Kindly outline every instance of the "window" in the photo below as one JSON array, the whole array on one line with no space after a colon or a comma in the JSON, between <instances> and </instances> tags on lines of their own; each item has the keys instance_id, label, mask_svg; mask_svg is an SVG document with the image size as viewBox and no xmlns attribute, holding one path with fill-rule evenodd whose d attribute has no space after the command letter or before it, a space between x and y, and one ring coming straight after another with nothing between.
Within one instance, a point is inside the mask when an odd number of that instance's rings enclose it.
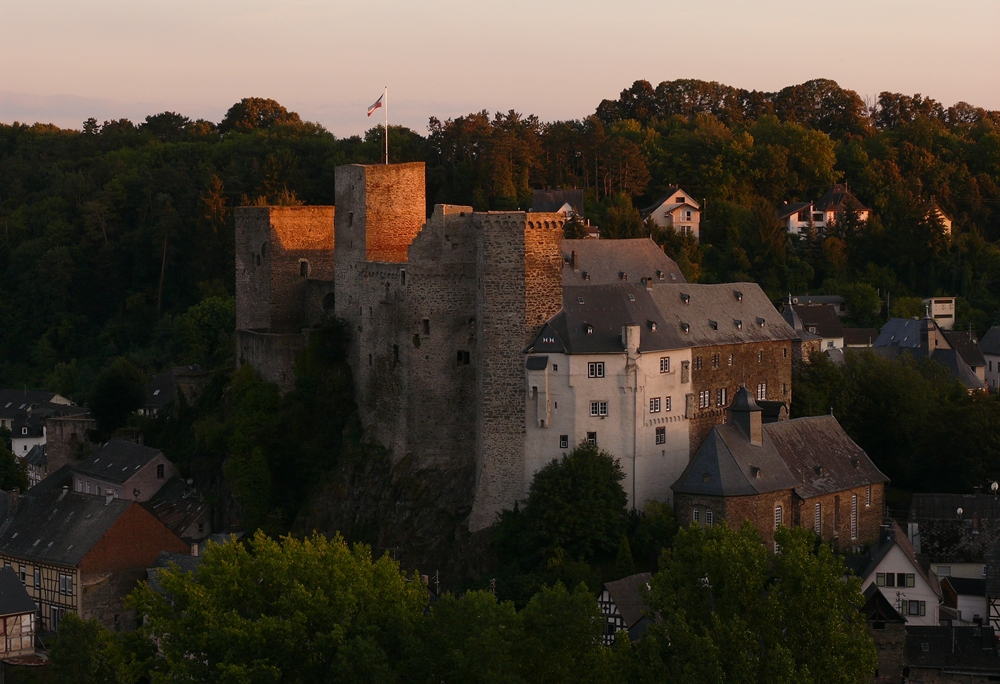
<instances>
[{"instance_id":1,"label":"window","mask_svg":"<svg viewBox=\"0 0 1000 684\"><path fill-rule=\"evenodd\" d=\"M716 405L721 407L727 405L727 388L719 388L716 393Z\"/></svg>"},{"instance_id":2,"label":"window","mask_svg":"<svg viewBox=\"0 0 1000 684\"><path fill-rule=\"evenodd\" d=\"M694 358L694 369L697 370L701 370L702 368L702 357L699 356Z\"/></svg>"},{"instance_id":3,"label":"window","mask_svg":"<svg viewBox=\"0 0 1000 684\"><path fill-rule=\"evenodd\" d=\"M353 226L353 222L354 212L352 212L354 211L348 212L348 227L352 227Z\"/></svg>"},{"instance_id":4,"label":"window","mask_svg":"<svg viewBox=\"0 0 1000 684\"><path fill-rule=\"evenodd\" d=\"M596 446L597 444L597 432L587 432L587 441L589 445Z\"/></svg>"},{"instance_id":5,"label":"window","mask_svg":"<svg viewBox=\"0 0 1000 684\"><path fill-rule=\"evenodd\" d=\"M468 351L459 350L457 353L457 365L469 365L471 359L470 352Z\"/></svg>"},{"instance_id":6,"label":"window","mask_svg":"<svg viewBox=\"0 0 1000 684\"><path fill-rule=\"evenodd\" d=\"M833 522L835 531L839 532L840 522L840 497L835 495L834 504L834 520Z\"/></svg>"},{"instance_id":7,"label":"window","mask_svg":"<svg viewBox=\"0 0 1000 684\"><path fill-rule=\"evenodd\" d=\"M714 515L712 509L708 508L710 509L706 509L706 526L711 528L714 524Z\"/></svg>"},{"instance_id":8,"label":"window","mask_svg":"<svg viewBox=\"0 0 1000 684\"><path fill-rule=\"evenodd\" d=\"M28 433L28 428L26 427L22 427L22 435L27 435Z\"/></svg>"},{"instance_id":9,"label":"window","mask_svg":"<svg viewBox=\"0 0 1000 684\"><path fill-rule=\"evenodd\" d=\"M787 358L788 356L788 349L787 347L782 349L783 354L783 358Z\"/></svg>"},{"instance_id":10,"label":"window","mask_svg":"<svg viewBox=\"0 0 1000 684\"><path fill-rule=\"evenodd\" d=\"M658 445L665 444L665 427L657 427L655 430L655 443Z\"/></svg>"},{"instance_id":11,"label":"window","mask_svg":"<svg viewBox=\"0 0 1000 684\"><path fill-rule=\"evenodd\" d=\"M763 353L762 351L758 351L758 363L762 363L763 361Z\"/></svg>"},{"instance_id":12,"label":"window","mask_svg":"<svg viewBox=\"0 0 1000 684\"><path fill-rule=\"evenodd\" d=\"M734 355L729 353L727 362L728 366L733 366L734 364Z\"/></svg>"},{"instance_id":13,"label":"window","mask_svg":"<svg viewBox=\"0 0 1000 684\"><path fill-rule=\"evenodd\" d=\"M300 266L300 277L307 277L309 274L309 264L307 260L301 260L299 264Z\"/></svg>"},{"instance_id":14,"label":"window","mask_svg":"<svg viewBox=\"0 0 1000 684\"><path fill-rule=\"evenodd\" d=\"M913 588L915 585L915 573L897 573L897 586L904 587Z\"/></svg>"},{"instance_id":15,"label":"window","mask_svg":"<svg viewBox=\"0 0 1000 684\"><path fill-rule=\"evenodd\" d=\"M61 615L63 611L59 608L55 606L50 606L50 629L53 631L58 631L59 624Z\"/></svg>"},{"instance_id":16,"label":"window","mask_svg":"<svg viewBox=\"0 0 1000 684\"><path fill-rule=\"evenodd\" d=\"M766 400L767 386L766 382L762 382L757 384L756 400Z\"/></svg>"},{"instance_id":17,"label":"window","mask_svg":"<svg viewBox=\"0 0 1000 684\"><path fill-rule=\"evenodd\" d=\"M703 409L709 407L710 403L710 390L703 390L699 392L699 408Z\"/></svg>"},{"instance_id":18,"label":"window","mask_svg":"<svg viewBox=\"0 0 1000 684\"><path fill-rule=\"evenodd\" d=\"M660 373L670 373L670 357L660 357Z\"/></svg>"},{"instance_id":19,"label":"window","mask_svg":"<svg viewBox=\"0 0 1000 684\"><path fill-rule=\"evenodd\" d=\"M96 495L99 496L101 495L101 487L100 485L96 485Z\"/></svg>"},{"instance_id":20,"label":"window","mask_svg":"<svg viewBox=\"0 0 1000 684\"><path fill-rule=\"evenodd\" d=\"M156 468L156 475L158 479L163 479L165 474L165 468L164 464L158 464Z\"/></svg>"},{"instance_id":21,"label":"window","mask_svg":"<svg viewBox=\"0 0 1000 684\"><path fill-rule=\"evenodd\" d=\"M782 383L782 394L786 396L787 396L788 392L788 387L786 383Z\"/></svg>"},{"instance_id":22,"label":"window","mask_svg":"<svg viewBox=\"0 0 1000 684\"><path fill-rule=\"evenodd\" d=\"M605 378L605 366L604 362L588 362L588 377L593 378Z\"/></svg>"},{"instance_id":23,"label":"window","mask_svg":"<svg viewBox=\"0 0 1000 684\"><path fill-rule=\"evenodd\" d=\"M713 354L711 361L713 370L714 369L718 368L720 364L720 355L718 354Z\"/></svg>"},{"instance_id":24,"label":"window","mask_svg":"<svg viewBox=\"0 0 1000 684\"><path fill-rule=\"evenodd\" d=\"M592 401L590 404L590 416L599 416L604 417L608 415L608 405L606 401Z\"/></svg>"},{"instance_id":25,"label":"window","mask_svg":"<svg viewBox=\"0 0 1000 684\"><path fill-rule=\"evenodd\" d=\"M905 614L913 616L921 616L925 615L925 609L926 602L924 601L908 600L910 601L904 601L904 610Z\"/></svg>"},{"instance_id":26,"label":"window","mask_svg":"<svg viewBox=\"0 0 1000 684\"><path fill-rule=\"evenodd\" d=\"M850 537L852 540L858 538L858 498L856 494L853 494L851 504Z\"/></svg>"},{"instance_id":27,"label":"window","mask_svg":"<svg viewBox=\"0 0 1000 684\"><path fill-rule=\"evenodd\" d=\"M865 506L868 507L871 505L871 501L872 489L871 485L866 486L865 499Z\"/></svg>"},{"instance_id":28,"label":"window","mask_svg":"<svg viewBox=\"0 0 1000 684\"><path fill-rule=\"evenodd\" d=\"M672 408L672 404L671 397L667 396L669 397L665 397L665 406L664 408L665 412L670 412Z\"/></svg>"},{"instance_id":29,"label":"window","mask_svg":"<svg viewBox=\"0 0 1000 684\"><path fill-rule=\"evenodd\" d=\"M72 575L60 574L59 577L59 593L65 595L72 595L73 591L73 579Z\"/></svg>"},{"instance_id":30,"label":"window","mask_svg":"<svg viewBox=\"0 0 1000 684\"><path fill-rule=\"evenodd\" d=\"M40 588L41 584L41 575L40 568L35 567L34 570L34 587Z\"/></svg>"},{"instance_id":31,"label":"window","mask_svg":"<svg viewBox=\"0 0 1000 684\"><path fill-rule=\"evenodd\" d=\"M198 533L200 534L204 534L205 528L205 523L198 523Z\"/></svg>"},{"instance_id":32,"label":"window","mask_svg":"<svg viewBox=\"0 0 1000 684\"><path fill-rule=\"evenodd\" d=\"M429 319L422 319L422 331L425 336L430 335L430 323Z\"/></svg>"},{"instance_id":33,"label":"window","mask_svg":"<svg viewBox=\"0 0 1000 684\"><path fill-rule=\"evenodd\" d=\"M822 533L822 504L819 502L817 502L814 507L814 530L816 534L821 535Z\"/></svg>"},{"instance_id":34,"label":"window","mask_svg":"<svg viewBox=\"0 0 1000 684\"><path fill-rule=\"evenodd\" d=\"M91 485L89 481L86 484L86 493L90 494L91 492Z\"/></svg>"},{"instance_id":35,"label":"window","mask_svg":"<svg viewBox=\"0 0 1000 684\"><path fill-rule=\"evenodd\" d=\"M81 493L83 489L83 485L82 480L78 479L76 481L76 491Z\"/></svg>"},{"instance_id":36,"label":"window","mask_svg":"<svg viewBox=\"0 0 1000 684\"><path fill-rule=\"evenodd\" d=\"M886 573L877 573L876 578L876 585L880 587L886 586Z\"/></svg>"},{"instance_id":37,"label":"window","mask_svg":"<svg viewBox=\"0 0 1000 684\"><path fill-rule=\"evenodd\" d=\"M560 435L559 440L559 448L564 449L568 448L569 440L567 435Z\"/></svg>"},{"instance_id":38,"label":"window","mask_svg":"<svg viewBox=\"0 0 1000 684\"><path fill-rule=\"evenodd\" d=\"M553 364L552 369L553 373L558 372L558 366L557 364Z\"/></svg>"},{"instance_id":39,"label":"window","mask_svg":"<svg viewBox=\"0 0 1000 684\"><path fill-rule=\"evenodd\" d=\"M936 573L939 577L950 577L952 572L951 566L938 566Z\"/></svg>"},{"instance_id":40,"label":"window","mask_svg":"<svg viewBox=\"0 0 1000 684\"><path fill-rule=\"evenodd\" d=\"M698 507L694 507L693 510L693 521L696 523L700 523L700 510Z\"/></svg>"},{"instance_id":41,"label":"window","mask_svg":"<svg viewBox=\"0 0 1000 684\"><path fill-rule=\"evenodd\" d=\"M658 396L649 400L649 413L657 413L661 411L661 400Z\"/></svg>"},{"instance_id":42,"label":"window","mask_svg":"<svg viewBox=\"0 0 1000 684\"><path fill-rule=\"evenodd\" d=\"M24 586L25 583L26 585L26 567L23 565L21 565L19 570L19 574L20 580Z\"/></svg>"},{"instance_id":43,"label":"window","mask_svg":"<svg viewBox=\"0 0 1000 684\"><path fill-rule=\"evenodd\" d=\"M774 526L776 530L783 524L783 509L780 504L775 506L774 513Z\"/></svg>"}]
</instances>

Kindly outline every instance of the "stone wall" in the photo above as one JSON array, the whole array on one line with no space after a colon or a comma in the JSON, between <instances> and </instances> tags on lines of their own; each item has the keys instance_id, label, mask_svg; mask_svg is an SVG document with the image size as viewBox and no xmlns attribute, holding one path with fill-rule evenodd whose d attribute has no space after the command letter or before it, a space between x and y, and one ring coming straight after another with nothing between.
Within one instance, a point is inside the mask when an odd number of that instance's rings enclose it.
<instances>
[{"instance_id":1,"label":"stone wall","mask_svg":"<svg viewBox=\"0 0 1000 684\"><path fill-rule=\"evenodd\" d=\"M317 327L334 318L335 310L335 282L332 276L327 280L308 278L305 283L304 318L304 324L308 327Z\"/></svg>"},{"instance_id":2,"label":"stone wall","mask_svg":"<svg viewBox=\"0 0 1000 684\"><path fill-rule=\"evenodd\" d=\"M783 525L790 527L794 524L792 518L793 494L792 490L783 490L758 495L731 497L709 497L678 493L674 497L675 511L679 525L691 524L692 518L690 511L695 505L703 507L702 516L704 515L704 507L712 508L715 518L715 524L719 524L723 519L732 529L738 529L746 519L757 528L765 544L770 551L774 551L775 509L779 503L782 507ZM701 522L706 523L703 516Z\"/></svg>"},{"instance_id":3,"label":"stone wall","mask_svg":"<svg viewBox=\"0 0 1000 684\"><path fill-rule=\"evenodd\" d=\"M744 383L751 394L756 399L758 382L767 383L766 400L782 401L790 406L792 395L792 359L790 339L744 344L692 348L691 420L690 439L690 454L694 456L714 425L725 423L725 406L717 406L717 391L721 388L727 388L727 406L737 391ZM698 403L699 392L709 390L709 407L701 410ZM719 360L716 368L712 361L717 355ZM734 362L728 363L731 355Z\"/></svg>"},{"instance_id":4,"label":"stone wall","mask_svg":"<svg viewBox=\"0 0 1000 684\"><path fill-rule=\"evenodd\" d=\"M294 365L297 354L305 348L306 338L303 334L278 334L249 330L237 330L236 336L238 365L251 364L264 380L276 383L284 394L295 387Z\"/></svg>"},{"instance_id":5,"label":"stone wall","mask_svg":"<svg viewBox=\"0 0 1000 684\"><path fill-rule=\"evenodd\" d=\"M512 507L524 490L525 408L524 347L535 336L542 323L561 309L561 253L562 221L554 214L526 214L522 212L491 212L475 215L477 234L476 250L478 369L476 400L477 426L476 434L477 480L475 501L469 527L474 531L492 524L502 509Z\"/></svg>"},{"instance_id":6,"label":"stone wall","mask_svg":"<svg viewBox=\"0 0 1000 684\"><path fill-rule=\"evenodd\" d=\"M270 275L268 266L270 248L270 213L268 207L240 207L235 210L235 266L236 330L260 329L265 330L270 327Z\"/></svg>"},{"instance_id":7,"label":"stone wall","mask_svg":"<svg viewBox=\"0 0 1000 684\"><path fill-rule=\"evenodd\" d=\"M806 340L805 341L796 339L792 341L792 370L794 374L800 373L803 365L809 364L812 354L822 352L822 339Z\"/></svg>"},{"instance_id":8,"label":"stone wall","mask_svg":"<svg viewBox=\"0 0 1000 684\"><path fill-rule=\"evenodd\" d=\"M867 626L868 633L872 638L878 651L878 657L876 673L874 680L875 684L897 684L903 680L902 676L905 665L905 625L900 623L884 623L880 629L876 629L870 621Z\"/></svg>"},{"instance_id":9,"label":"stone wall","mask_svg":"<svg viewBox=\"0 0 1000 684\"><path fill-rule=\"evenodd\" d=\"M307 277L322 280L332 280L334 265L334 207L324 206L298 206L294 207L269 207L271 248L267 257L270 280L270 332L297 332L305 323L304 309Z\"/></svg>"},{"instance_id":10,"label":"stone wall","mask_svg":"<svg viewBox=\"0 0 1000 684\"><path fill-rule=\"evenodd\" d=\"M815 504L820 502L822 511L822 526L821 537L826 541L834 541L838 548L846 550L850 548L874 543L878 541L881 526L885 516L884 484L873 484L871 488L871 504L866 506L866 487L859 487L855 489L797 501L797 519L800 526L813 530L815 517ZM853 541L850 536L851 506L851 495L858 495L858 538Z\"/></svg>"},{"instance_id":11,"label":"stone wall","mask_svg":"<svg viewBox=\"0 0 1000 684\"><path fill-rule=\"evenodd\" d=\"M46 446L47 472L51 474L64 465L75 462L81 449L89 445L88 433L96 428L96 421L86 415L54 417L48 418L46 422Z\"/></svg>"}]
</instances>

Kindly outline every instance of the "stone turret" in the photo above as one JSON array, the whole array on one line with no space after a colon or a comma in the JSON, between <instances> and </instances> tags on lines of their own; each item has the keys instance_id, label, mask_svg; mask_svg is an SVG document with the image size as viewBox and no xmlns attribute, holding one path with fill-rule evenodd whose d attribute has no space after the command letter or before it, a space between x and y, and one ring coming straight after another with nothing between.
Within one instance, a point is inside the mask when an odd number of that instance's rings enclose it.
<instances>
[{"instance_id":1,"label":"stone turret","mask_svg":"<svg viewBox=\"0 0 1000 684\"><path fill-rule=\"evenodd\" d=\"M737 392L732 403L728 409L729 422L739 428L748 438L752 445L759 446L763 445L762 410L756 403L746 388L742 386Z\"/></svg>"}]
</instances>

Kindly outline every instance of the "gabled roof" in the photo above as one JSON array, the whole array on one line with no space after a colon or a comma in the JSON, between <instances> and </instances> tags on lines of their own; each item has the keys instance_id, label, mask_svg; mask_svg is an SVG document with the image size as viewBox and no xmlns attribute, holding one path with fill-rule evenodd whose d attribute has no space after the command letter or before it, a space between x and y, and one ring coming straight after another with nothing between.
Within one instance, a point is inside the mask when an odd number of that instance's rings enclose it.
<instances>
[{"instance_id":1,"label":"gabled roof","mask_svg":"<svg viewBox=\"0 0 1000 684\"><path fill-rule=\"evenodd\" d=\"M898 547L911 564L917 574L922 577L935 594L940 598L941 594L939 582L932 578L917 556L917 552L905 534L896 522L892 520L891 525L883 525L878 541L864 555L847 558L846 562L863 581L867 580L893 547Z\"/></svg>"},{"instance_id":2,"label":"gabled roof","mask_svg":"<svg viewBox=\"0 0 1000 684\"><path fill-rule=\"evenodd\" d=\"M203 501L199 493L195 488L182 478L176 476L169 479L144 505L155 516L168 528L179 537L208 510L208 504Z\"/></svg>"},{"instance_id":3,"label":"gabled roof","mask_svg":"<svg viewBox=\"0 0 1000 684\"><path fill-rule=\"evenodd\" d=\"M949 577L941 577L941 584L948 583L956 594L966 596L986 597L986 583L985 579L977 578Z\"/></svg>"},{"instance_id":4,"label":"gabled roof","mask_svg":"<svg viewBox=\"0 0 1000 684\"><path fill-rule=\"evenodd\" d=\"M46 446L42 444L37 444L31 448L24 457L25 462L34 466L40 466L47 463L47 457Z\"/></svg>"},{"instance_id":5,"label":"gabled roof","mask_svg":"<svg viewBox=\"0 0 1000 684\"><path fill-rule=\"evenodd\" d=\"M94 451L86 458L71 466L75 472L87 475L109 482L123 484L139 470L162 452L155 449L124 440L112 439Z\"/></svg>"},{"instance_id":6,"label":"gabled roof","mask_svg":"<svg viewBox=\"0 0 1000 684\"><path fill-rule=\"evenodd\" d=\"M1000 326L992 326L986 334L980 339L979 344L981 351L985 354L1000 356Z\"/></svg>"},{"instance_id":7,"label":"gabled roof","mask_svg":"<svg viewBox=\"0 0 1000 684\"><path fill-rule=\"evenodd\" d=\"M584 189L564 189L562 190L533 190L531 212L555 212L560 210L565 204L569 204L576 215L582 217L584 213Z\"/></svg>"},{"instance_id":8,"label":"gabled roof","mask_svg":"<svg viewBox=\"0 0 1000 684\"><path fill-rule=\"evenodd\" d=\"M863 450L848 436L834 416L822 415L766 424L763 429L789 470L799 478L800 482L794 489L801 498L808 498L873 484L884 483L890 481L875 465Z\"/></svg>"},{"instance_id":9,"label":"gabled roof","mask_svg":"<svg viewBox=\"0 0 1000 684\"><path fill-rule=\"evenodd\" d=\"M847 188L845 184L837 184L830 190L813 203L816 211L838 211L850 208L856 211L868 211Z\"/></svg>"},{"instance_id":10,"label":"gabled roof","mask_svg":"<svg viewBox=\"0 0 1000 684\"><path fill-rule=\"evenodd\" d=\"M762 446L752 445L745 434L736 426L727 424L715 426L681 476L671 487L675 493L723 497L753 495L777 491L794 489L799 483L777 453L765 430Z\"/></svg>"},{"instance_id":11,"label":"gabled roof","mask_svg":"<svg viewBox=\"0 0 1000 684\"><path fill-rule=\"evenodd\" d=\"M877 329L873 328L845 328L843 330L844 334L845 346L872 346L879 334Z\"/></svg>"},{"instance_id":12,"label":"gabled roof","mask_svg":"<svg viewBox=\"0 0 1000 684\"><path fill-rule=\"evenodd\" d=\"M147 569L147 582L152 590L166 597L166 592L161 583L160 571L165 569L185 573L196 573L202 561L202 556L197 556L161 551L154 562L153 567Z\"/></svg>"},{"instance_id":13,"label":"gabled roof","mask_svg":"<svg viewBox=\"0 0 1000 684\"><path fill-rule=\"evenodd\" d=\"M0 553L27 560L71 567L77 566L93 547L112 527L131 505L139 505L127 499L110 499L71 491L72 478L69 469L64 467L27 491L20 499L16 512L0 527Z\"/></svg>"},{"instance_id":14,"label":"gabled roof","mask_svg":"<svg viewBox=\"0 0 1000 684\"><path fill-rule=\"evenodd\" d=\"M947 367L951 372L952 376L956 378L966 389L981 390L986 389L986 385L965 362L957 350L951 349L945 349L937 348L930 357L935 361Z\"/></svg>"},{"instance_id":15,"label":"gabled roof","mask_svg":"<svg viewBox=\"0 0 1000 684\"><path fill-rule=\"evenodd\" d=\"M838 306L845 303L844 297L839 295L800 295L796 296L792 295L792 303L796 305L830 304Z\"/></svg>"},{"instance_id":16,"label":"gabled roof","mask_svg":"<svg viewBox=\"0 0 1000 684\"><path fill-rule=\"evenodd\" d=\"M866 620L872 622L879 621L903 624L907 621L904 616L900 614L875 583L871 583L865 590L863 594L866 600L861 610L862 613L866 616Z\"/></svg>"},{"instance_id":17,"label":"gabled roof","mask_svg":"<svg viewBox=\"0 0 1000 684\"><path fill-rule=\"evenodd\" d=\"M791 307L800 318L805 329L827 339L844 337L844 330L834 307L829 304L821 304L803 305L791 305Z\"/></svg>"},{"instance_id":18,"label":"gabled roof","mask_svg":"<svg viewBox=\"0 0 1000 684\"><path fill-rule=\"evenodd\" d=\"M677 186L669 186L666 192L657 199L654 203L640 211L641 216L644 218L648 216L665 204L673 204L675 207L683 204L687 204L697 209L701 206L689 196L690 195ZM684 201L679 203L676 198L680 195L684 195Z\"/></svg>"},{"instance_id":19,"label":"gabled roof","mask_svg":"<svg viewBox=\"0 0 1000 684\"><path fill-rule=\"evenodd\" d=\"M648 238L612 240L593 239L563 240L561 246L564 259L562 277L564 287L607 285L626 282L637 283L646 277L665 282L686 282L683 274L675 262L667 256L655 242ZM572 256L575 251L577 258L577 270L572 267ZM622 274L627 275L627 281L623 281Z\"/></svg>"},{"instance_id":20,"label":"gabled roof","mask_svg":"<svg viewBox=\"0 0 1000 684\"><path fill-rule=\"evenodd\" d=\"M649 585L652 577L650 572L636 574L616 581L604 583L604 586L625 622L627 630L644 618L643 610L647 608L646 599L649 589Z\"/></svg>"},{"instance_id":21,"label":"gabled roof","mask_svg":"<svg viewBox=\"0 0 1000 684\"><path fill-rule=\"evenodd\" d=\"M984 681L987 677L991 680L1000 673L1000 656L996 647L997 641L994 629L988 626L964 626L960 627L938 626L907 626L904 662L911 668L931 668L943 670L944 678L939 681L967 681L968 675L977 674L976 681Z\"/></svg>"},{"instance_id":22,"label":"gabled roof","mask_svg":"<svg viewBox=\"0 0 1000 684\"><path fill-rule=\"evenodd\" d=\"M972 367L985 366L985 360L977 338L973 332L968 331L942 331L942 333L952 347L957 351L968 366Z\"/></svg>"},{"instance_id":23,"label":"gabled roof","mask_svg":"<svg viewBox=\"0 0 1000 684\"><path fill-rule=\"evenodd\" d=\"M146 387L146 398L145 408L154 410L161 408L174 401L175 389L175 383L173 369L168 369L153 379Z\"/></svg>"},{"instance_id":24,"label":"gabled roof","mask_svg":"<svg viewBox=\"0 0 1000 684\"><path fill-rule=\"evenodd\" d=\"M0 416L8 417L12 416L18 411L30 410L33 406L47 402L63 404L69 404L68 400L53 392L2 388L0 392Z\"/></svg>"},{"instance_id":25,"label":"gabled roof","mask_svg":"<svg viewBox=\"0 0 1000 684\"><path fill-rule=\"evenodd\" d=\"M900 353L908 353L917 358L930 358L948 368L954 378L963 384L967 389L978 390L986 389L985 383L978 378L975 373L963 359L957 350L950 348L951 343L931 318L918 319L891 318L882 329L872 348L874 352L887 358L897 359ZM924 341L924 332L929 338L932 334L936 341L933 352Z\"/></svg>"},{"instance_id":26,"label":"gabled roof","mask_svg":"<svg viewBox=\"0 0 1000 684\"><path fill-rule=\"evenodd\" d=\"M0 616L4 616L36 612L37 608L27 593L24 586L11 566L0 568Z\"/></svg>"},{"instance_id":27,"label":"gabled roof","mask_svg":"<svg viewBox=\"0 0 1000 684\"><path fill-rule=\"evenodd\" d=\"M778 209L778 220L780 221L789 217L805 209L811 209L813 203L809 202L790 202L792 203L787 203Z\"/></svg>"},{"instance_id":28,"label":"gabled roof","mask_svg":"<svg viewBox=\"0 0 1000 684\"><path fill-rule=\"evenodd\" d=\"M976 514L982 519L995 519L1000 520L1000 498L990 493L975 493L971 494L951 493L915 493L912 495L909 515L911 520L923 521L932 520L942 520L953 521L961 519L970 519ZM956 512L960 507L964 513L959 517Z\"/></svg>"},{"instance_id":29,"label":"gabled roof","mask_svg":"<svg viewBox=\"0 0 1000 684\"><path fill-rule=\"evenodd\" d=\"M682 334L687 346L698 347L796 339L796 333L781 316L757 283L698 284L674 284L654 283L651 295L658 309L662 312L665 325Z\"/></svg>"},{"instance_id":30,"label":"gabled roof","mask_svg":"<svg viewBox=\"0 0 1000 684\"><path fill-rule=\"evenodd\" d=\"M785 306L781 313L782 317L795 331L798 338L803 341L816 340L822 340L821 336L817 334L809 332L806 328L802 320L792 306Z\"/></svg>"}]
</instances>

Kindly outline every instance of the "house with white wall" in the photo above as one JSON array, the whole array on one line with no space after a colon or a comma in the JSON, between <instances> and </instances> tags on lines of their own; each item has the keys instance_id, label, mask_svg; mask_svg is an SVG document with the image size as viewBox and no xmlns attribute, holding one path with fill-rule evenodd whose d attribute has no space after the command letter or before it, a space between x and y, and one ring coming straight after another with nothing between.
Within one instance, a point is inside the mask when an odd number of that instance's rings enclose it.
<instances>
[{"instance_id":1,"label":"house with white wall","mask_svg":"<svg viewBox=\"0 0 1000 684\"><path fill-rule=\"evenodd\" d=\"M672 228L679 233L693 236L696 240L700 240L700 226L701 210L700 205L687 193L678 187L671 186L655 203L641 211L643 218L648 218L663 229Z\"/></svg>"},{"instance_id":2,"label":"house with white wall","mask_svg":"<svg viewBox=\"0 0 1000 684\"><path fill-rule=\"evenodd\" d=\"M991 393L995 393L1000 390L1000 326L993 326L989 330L978 342L986 363L984 379Z\"/></svg>"},{"instance_id":3,"label":"house with white wall","mask_svg":"<svg viewBox=\"0 0 1000 684\"><path fill-rule=\"evenodd\" d=\"M862 581L862 592L874 583L907 621L907 626L936 626L939 622L942 595L938 578L919 562L916 551L905 534L895 522L883 526L877 543L863 556L848 559L849 564Z\"/></svg>"},{"instance_id":4,"label":"house with white wall","mask_svg":"<svg viewBox=\"0 0 1000 684\"><path fill-rule=\"evenodd\" d=\"M802 202L786 203L778 210L778 220L788 233L806 235L812 230L823 231L832 224L843 219L848 211L853 211L860 222L866 222L870 215L870 209L862 205L849 190L846 184L835 184L832 189L813 202Z\"/></svg>"}]
</instances>

